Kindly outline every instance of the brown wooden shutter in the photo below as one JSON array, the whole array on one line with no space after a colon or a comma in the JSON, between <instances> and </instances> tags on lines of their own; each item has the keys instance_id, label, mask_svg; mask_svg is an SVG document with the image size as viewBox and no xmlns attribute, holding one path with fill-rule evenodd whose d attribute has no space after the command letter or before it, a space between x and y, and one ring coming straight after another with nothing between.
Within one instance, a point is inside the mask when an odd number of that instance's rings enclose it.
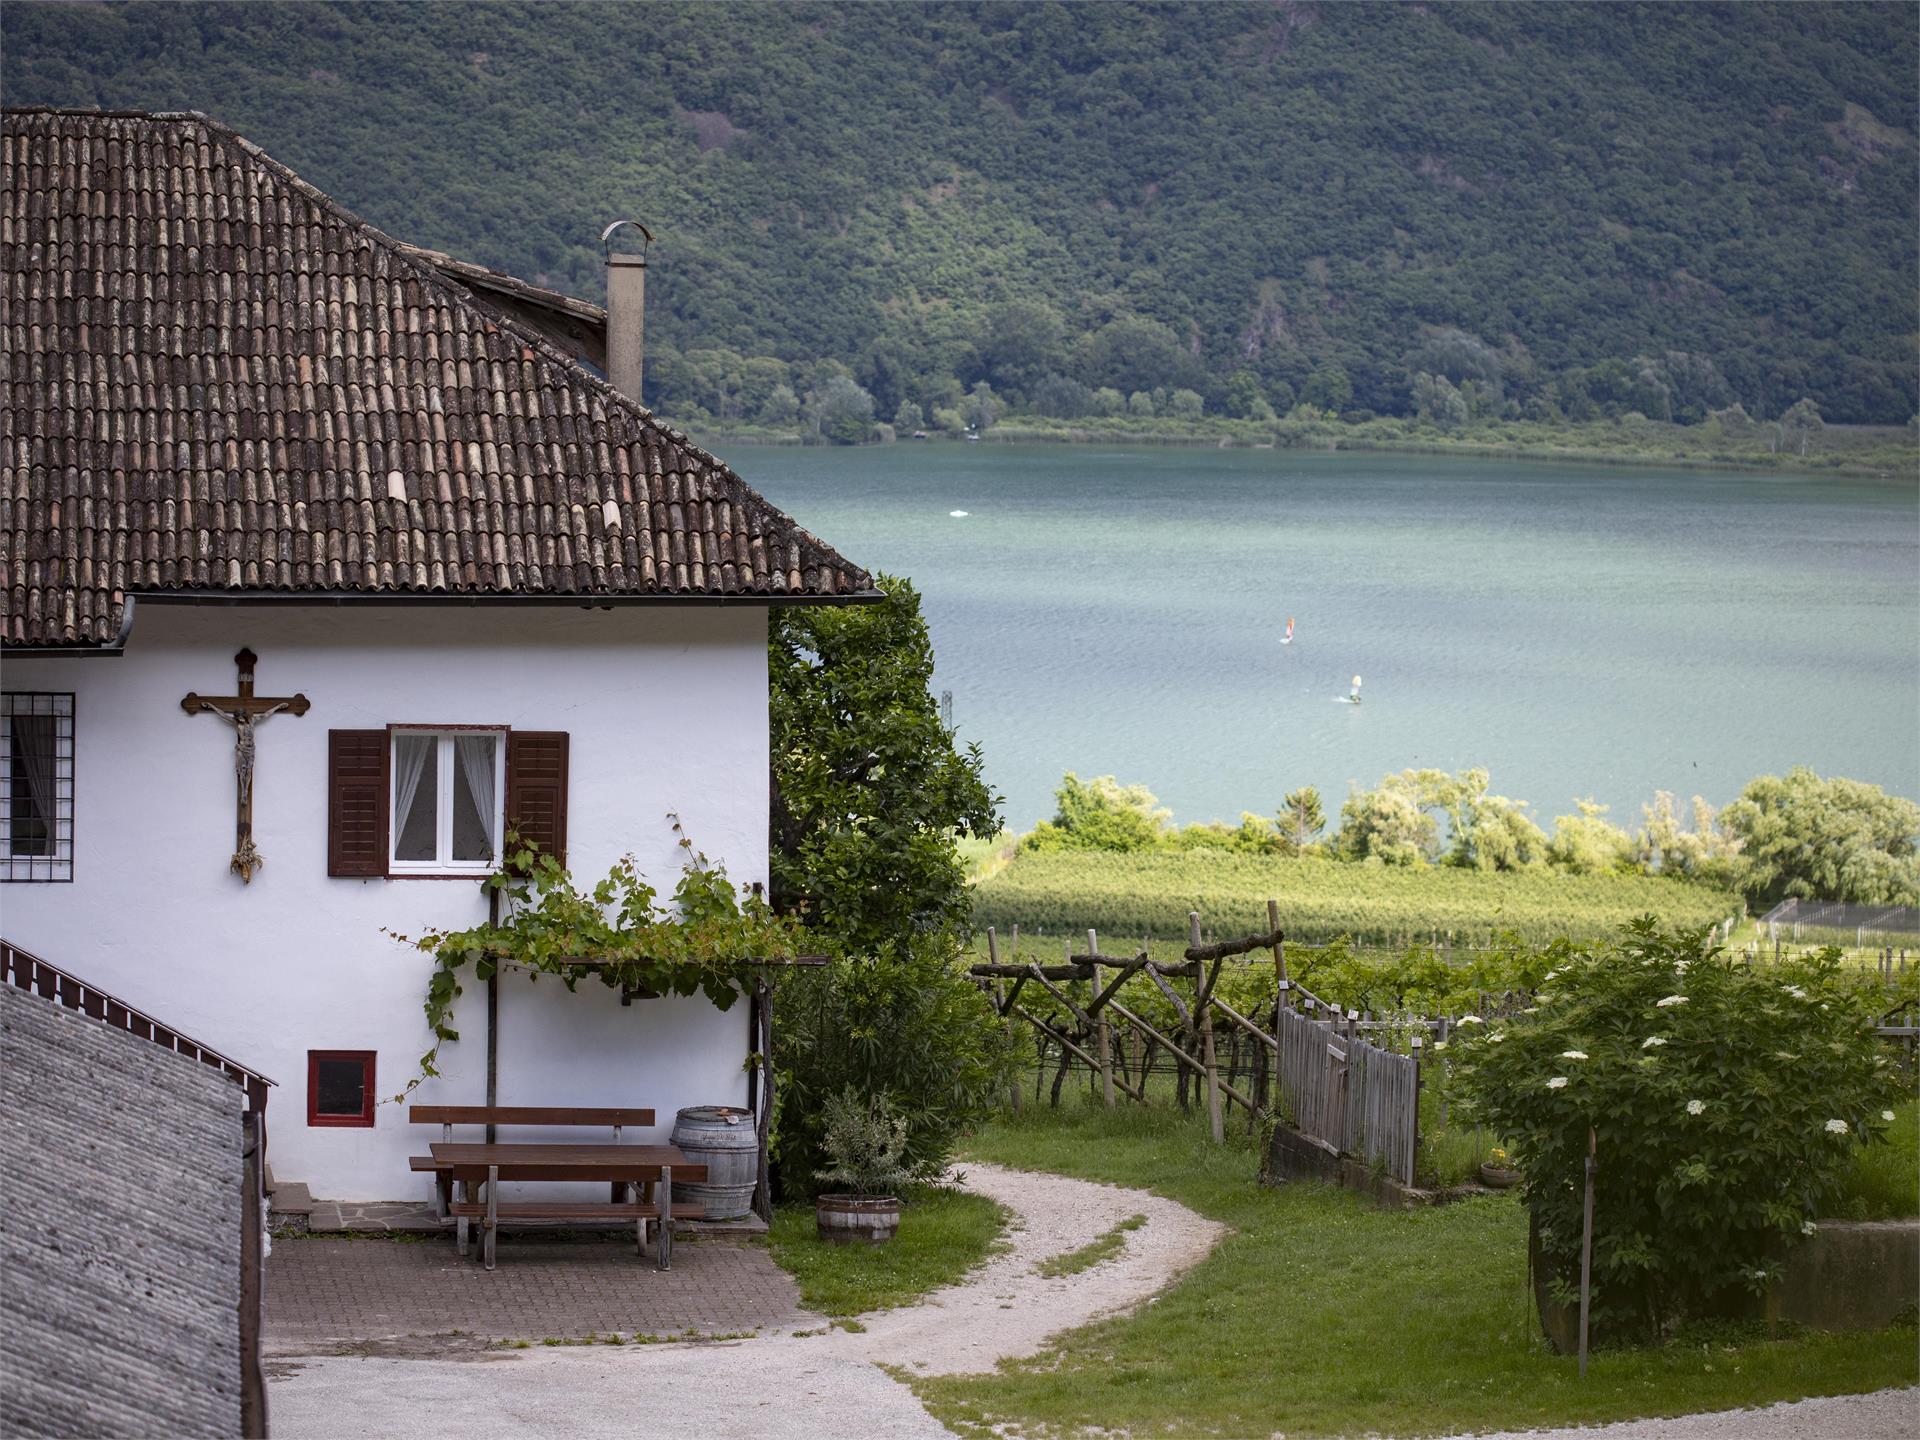
<instances>
[{"instance_id":1,"label":"brown wooden shutter","mask_svg":"<svg viewBox=\"0 0 1920 1440\"><path fill-rule=\"evenodd\" d=\"M537 732L510 730L507 745L506 808L507 825L545 852L566 864L569 735L564 732Z\"/></svg>"},{"instance_id":2,"label":"brown wooden shutter","mask_svg":"<svg viewBox=\"0 0 1920 1440\"><path fill-rule=\"evenodd\" d=\"M377 877L386 875L388 850L389 739L387 730L329 730L329 783L328 874L334 876Z\"/></svg>"}]
</instances>

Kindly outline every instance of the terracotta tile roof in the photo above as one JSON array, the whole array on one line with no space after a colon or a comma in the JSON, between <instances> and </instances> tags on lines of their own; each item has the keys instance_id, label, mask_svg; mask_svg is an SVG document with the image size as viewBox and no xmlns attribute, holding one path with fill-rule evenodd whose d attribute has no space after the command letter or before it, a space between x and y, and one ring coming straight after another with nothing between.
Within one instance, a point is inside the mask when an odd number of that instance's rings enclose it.
<instances>
[{"instance_id":1,"label":"terracotta tile roof","mask_svg":"<svg viewBox=\"0 0 1920 1440\"><path fill-rule=\"evenodd\" d=\"M422 257L356 218L236 134L200 116L38 111L0 116L0 475L0 580L5 590L0 645L87 646L114 641L128 595L203 592L386 596L822 600L869 595L872 579L756 494L732 471Z\"/></svg>"}]
</instances>

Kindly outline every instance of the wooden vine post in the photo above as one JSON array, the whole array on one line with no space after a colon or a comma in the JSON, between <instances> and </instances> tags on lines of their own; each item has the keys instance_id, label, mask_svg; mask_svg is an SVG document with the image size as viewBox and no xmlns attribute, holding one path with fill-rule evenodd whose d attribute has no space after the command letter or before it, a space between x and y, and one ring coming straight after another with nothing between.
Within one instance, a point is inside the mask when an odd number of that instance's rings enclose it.
<instances>
[{"instance_id":1,"label":"wooden vine post","mask_svg":"<svg viewBox=\"0 0 1920 1440\"><path fill-rule=\"evenodd\" d=\"M1112 1058L1112 1046L1110 1028L1104 1004L1094 1015L1096 1023L1096 1046L1102 1081L1103 1101L1106 1108L1112 1108L1116 1105ZM1087 936L1092 995L1097 999L1103 991L1101 966L1095 958L1099 953L1096 930L1088 929Z\"/></svg>"},{"instance_id":2,"label":"wooden vine post","mask_svg":"<svg viewBox=\"0 0 1920 1440\"><path fill-rule=\"evenodd\" d=\"M1007 1003L1002 982L994 981L994 999L996 1008L1003 1015L1007 1033L1013 1043L1017 1044L1019 1036L1019 1023L1013 1016ZM1011 1110L1017 1114L1022 1110L1023 1089L1017 1069L1009 1083L1009 1101ZM988 950L990 962L996 966L1000 963L996 933L994 927L989 927L987 933ZM1013 944L1016 955L1018 944L1018 926L1013 929Z\"/></svg>"},{"instance_id":3,"label":"wooden vine post","mask_svg":"<svg viewBox=\"0 0 1920 1440\"><path fill-rule=\"evenodd\" d=\"M1266 902L1270 933L1274 938L1272 949L1276 980L1275 1022L1278 1026L1278 1010L1286 1007L1289 989L1285 957L1284 939L1281 934L1277 901L1271 898Z\"/></svg>"},{"instance_id":4,"label":"wooden vine post","mask_svg":"<svg viewBox=\"0 0 1920 1440\"><path fill-rule=\"evenodd\" d=\"M1214 1143L1221 1144L1225 1139L1212 1023L1208 1008L1211 998L1211 986L1207 983L1204 966L1196 958L1195 965L1196 1002L1193 1013L1193 1022L1199 1033L1210 1130ZM1197 952L1202 942L1201 920L1197 910L1189 913L1189 947ZM1213 972L1217 977L1218 965Z\"/></svg>"}]
</instances>

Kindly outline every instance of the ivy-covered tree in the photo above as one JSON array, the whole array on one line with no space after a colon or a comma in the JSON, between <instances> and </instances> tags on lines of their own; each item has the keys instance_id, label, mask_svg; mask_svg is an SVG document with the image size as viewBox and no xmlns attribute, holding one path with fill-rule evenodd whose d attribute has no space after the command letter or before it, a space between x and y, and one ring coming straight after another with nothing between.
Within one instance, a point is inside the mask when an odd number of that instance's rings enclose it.
<instances>
[{"instance_id":1,"label":"ivy-covered tree","mask_svg":"<svg viewBox=\"0 0 1920 1440\"><path fill-rule=\"evenodd\" d=\"M958 746L929 689L934 659L917 592L906 579L879 576L886 600L865 606L776 608L769 624L772 901L781 913L803 911L809 927L857 954L903 954L917 934L965 923L970 901L953 842L957 834L987 837L999 829L998 798L985 784L978 745Z\"/></svg>"}]
</instances>

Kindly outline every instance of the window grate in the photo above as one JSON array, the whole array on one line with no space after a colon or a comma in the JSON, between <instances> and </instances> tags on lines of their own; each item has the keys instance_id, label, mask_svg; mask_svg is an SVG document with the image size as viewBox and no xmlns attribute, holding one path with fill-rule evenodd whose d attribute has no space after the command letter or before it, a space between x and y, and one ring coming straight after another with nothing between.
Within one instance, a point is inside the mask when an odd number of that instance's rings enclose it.
<instances>
[{"instance_id":1,"label":"window grate","mask_svg":"<svg viewBox=\"0 0 1920 1440\"><path fill-rule=\"evenodd\" d=\"M0 695L0 881L69 881L73 880L74 784L74 694L52 692L11 692Z\"/></svg>"}]
</instances>

